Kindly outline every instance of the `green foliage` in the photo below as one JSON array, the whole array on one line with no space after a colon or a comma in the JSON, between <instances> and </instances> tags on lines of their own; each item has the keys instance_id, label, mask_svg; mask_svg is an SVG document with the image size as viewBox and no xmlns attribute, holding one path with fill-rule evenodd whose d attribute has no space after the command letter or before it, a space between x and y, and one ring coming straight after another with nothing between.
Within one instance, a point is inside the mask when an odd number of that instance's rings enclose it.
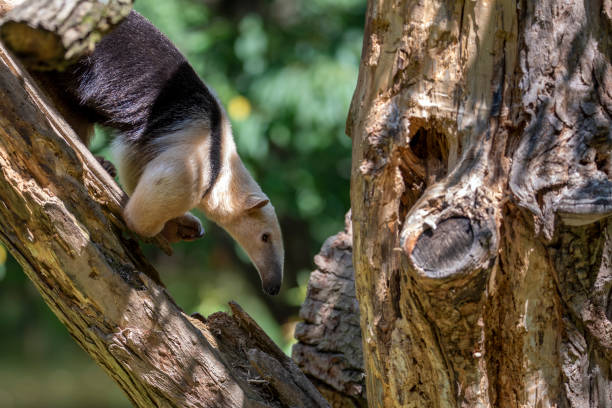
<instances>
[{"instance_id":1,"label":"green foliage","mask_svg":"<svg viewBox=\"0 0 612 408\"><path fill-rule=\"evenodd\" d=\"M227 308L227 300L237 300L285 351L289 352L298 308L304 297L313 255L317 253L324 239L343 228L344 213L349 209L350 139L343 133L351 96L356 84L365 9L365 0L224 0L220 1L178 0L167 1L137 0L135 8L147 17L179 47L205 82L214 90L228 111L240 155L275 206L283 228L286 251L286 276L281 294L273 299L262 294L257 273L233 241L215 225L205 222L206 234L202 241L176 244L174 257L163 256L156 248L145 247L146 255L159 270L170 292L187 313L199 312L204 315ZM96 384L110 384L110 380L91 374L85 353L78 352L62 326L47 309L14 260L4 258L5 249L0 246L0 331L5 335L0 337L0 406L11 397L14 404L6 407L39 407L41 402L15 397L21 393L27 395L30 383L41 389L52 387L44 407L81 407L85 400L80 397L88 392L99 406L121 406L116 388L105 394L97 391ZM108 155L109 133L99 128L90 148L98 154ZM54 378L52 366L65 368L62 375ZM16 378L10 374L19 367Z\"/></svg>"}]
</instances>

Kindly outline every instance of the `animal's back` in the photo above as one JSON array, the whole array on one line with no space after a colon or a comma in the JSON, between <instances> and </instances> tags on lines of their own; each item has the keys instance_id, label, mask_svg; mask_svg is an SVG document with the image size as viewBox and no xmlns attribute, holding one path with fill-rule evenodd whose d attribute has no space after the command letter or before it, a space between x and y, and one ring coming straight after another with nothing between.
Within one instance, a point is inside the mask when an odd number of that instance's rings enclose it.
<instances>
[{"instance_id":1,"label":"animal's back","mask_svg":"<svg viewBox=\"0 0 612 408\"><path fill-rule=\"evenodd\" d=\"M132 11L126 19L100 41L92 54L78 62L68 73L67 90L93 115L92 119L119 130L119 135L127 141L145 143L152 138L179 129L194 121L204 121L212 129L220 126L221 110L215 98L193 70L185 58L171 42L144 17Z\"/></svg>"}]
</instances>

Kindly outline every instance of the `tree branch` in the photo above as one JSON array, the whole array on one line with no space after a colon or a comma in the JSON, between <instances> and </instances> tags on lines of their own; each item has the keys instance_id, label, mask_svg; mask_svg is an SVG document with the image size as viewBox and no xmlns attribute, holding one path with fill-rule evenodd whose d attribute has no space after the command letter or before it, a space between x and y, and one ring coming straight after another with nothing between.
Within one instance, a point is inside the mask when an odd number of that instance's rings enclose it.
<instances>
[{"instance_id":1,"label":"tree branch","mask_svg":"<svg viewBox=\"0 0 612 408\"><path fill-rule=\"evenodd\" d=\"M324 407L329 406L293 362L283 354L248 315L232 304L233 316L218 313L209 319L195 319L184 314L157 280L157 273L141 254L137 245L129 236L121 217L121 209L126 196L79 141L74 133L36 87L27 73L0 43L0 239L20 263L47 303L79 344L125 391L135 406L208 407Z\"/></svg>"},{"instance_id":2,"label":"tree branch","mask_svg":"<svg viewBox=\"0 0 612 408\"><path fill-rule=\"evenodd\" d=\"M104 34L129 14L132 7L132 0L111 0L103 3L93 0L57 0L49 1L27 0L12 10L0 21L0 37L5 44L18 55L28 68L47 69L60 69L69 65L82 56L90 53Z\"/></svg>"}]
</instances>

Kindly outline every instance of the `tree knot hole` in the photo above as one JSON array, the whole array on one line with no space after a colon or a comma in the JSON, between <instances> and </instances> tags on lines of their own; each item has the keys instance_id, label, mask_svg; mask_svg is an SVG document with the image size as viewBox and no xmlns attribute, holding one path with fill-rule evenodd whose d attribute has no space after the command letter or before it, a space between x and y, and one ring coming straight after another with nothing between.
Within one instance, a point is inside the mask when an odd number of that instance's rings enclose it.
<instances>
[{"instance_id":1,"label":"tree knot hole","mask_svg":"<svg viewBox=\"0 0 612 408\"><path fill-rule=\"evenodd\" d=\"M420 160L419 165L423 167L425 171L425 176L426 186L432 185L448 175L449 169L449 156L457 156L457 146L451 149L451 142L445 133L431 129L419 128L410 139L409 147L416 158Z\"/></svg>"},{"instance_id":2,"label":"tree knot hole","mask_svg":"<svg viewBox=\"0 0 612 408\"><path fill-rule=\"evenodd\" d=\"M460 272L468 265L474 256L474 246L480 244L475 238L474 228L470 219L466 217L452 217L439 222L436 228L428 228L419 235L410 254L413 264L428 277L435 278L445 278Z\"/></svg>"}]
</instances>

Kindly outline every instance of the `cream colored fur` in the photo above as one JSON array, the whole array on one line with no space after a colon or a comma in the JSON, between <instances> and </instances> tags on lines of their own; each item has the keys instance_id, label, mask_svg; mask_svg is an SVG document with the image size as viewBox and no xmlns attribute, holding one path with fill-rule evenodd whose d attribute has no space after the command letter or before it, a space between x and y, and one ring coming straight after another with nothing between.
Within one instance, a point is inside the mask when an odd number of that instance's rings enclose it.
<instances>
[{"instance_id":1,"label":"cream colored fur","mask_svg":"<svg viewBox=\"0 0 612 408\"><path fill-rule=\"evenodd\" d=\"M274 209L269 200L247 170L237 154L231 131L231 127L228 121L224 118L222 133L222 160L221 171L211 191L198 205L210 219L224 228L242 247L249 256L259 273L264 286L273 285L275 279L281 284L284 259L284 250L281 231ZM261 239L265 233L270 237L266 243Z\"/></svg>"},{"instance_id":2,"label":"cream colored fur","mask_svg":"<svg viewBox=\"0 0 612 408\"><path fill-rule=\"evenodd\" d=\"M118 169L120 179L130 197L124 212L124 217L129 228L143 236L151 237L161 232L167 221L182 216L198 204L210 180L210 172L207 164L210 141L210 131L203 127L190 127L189 129L172 133L156 141L157 146L150 146L159 152L149 163L142 163L148 156L143 152L136 152L117 138L113 146L113 152L119 164Z\"/></svg>"},{"instance_id":3,"label":"cream colored fur","mask_svg":"<svg viewBox=\"0 0 612 408\"><path fill-rule=\"evenodd\" d=\"M178 217L193 222L193 217L186 212L195 207L202 209L208 218L224 228L245 250L260 274L265 290L270 293L276 293L282 279L284 252L281 232L274 209L265 195L247 170L237 154L229 122L224 117L221 138L221 171L209 192L203 197L210 183L209 155L211 139L209 130L202 126L190 126L188 131L175 132L157 140L153 150L160 152L149 163L141 163L147 156L117 141L113 149L117 159L119 176L130 198L124 212L124 217L129 228L141 235L151 237L161 232L167 222Z\"/></svg>"},{"instance_id":4,"label":"cream colored fur","mask_svg":"<svg viewBox=\"0 0 612 408\"><path fill-rule=\"evenodd\" d=\"M194 234L190 238L196 238L202 235L203 231L199 220L187 212L196 206L202 209L208 218L223 227L245 250L260 274L264 288L269 294L276 294L282 281L284 254L281 232L274 209L258 184L254 181L237 154L229 122L224 114L222 128L221 153L221 169L216 181L206 197L202 198L210 183L209 153L211 140L209 127L204 124L190 124L187 130L177 131L154 141L150 152L153 159L147 163L148 154L121 142L121 138L116 138L112 148L120 179L130 198L123 214L128 227L142 236L151 237L163 231L170 240L186 239L185 230ZM79 133L83 141L87 142L91 124L74 117L70 122ZM0 16L1 16L25 0L0 0ZM264 233L270 237L265 243L262 239Z\"/></svg>"}]
</instances>

